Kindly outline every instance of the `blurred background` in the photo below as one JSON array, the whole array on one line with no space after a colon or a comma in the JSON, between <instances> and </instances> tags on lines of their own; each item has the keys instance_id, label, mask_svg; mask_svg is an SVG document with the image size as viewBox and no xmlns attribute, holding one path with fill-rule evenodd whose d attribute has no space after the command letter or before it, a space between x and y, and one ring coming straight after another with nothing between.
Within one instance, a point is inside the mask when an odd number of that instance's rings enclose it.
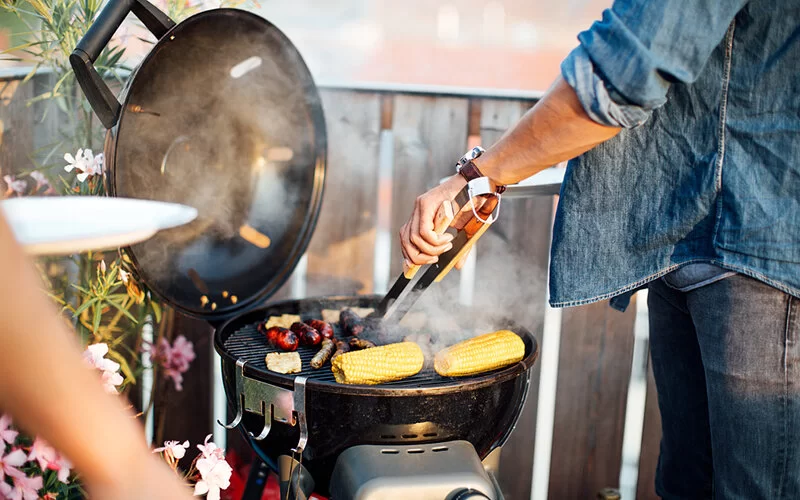
<instances>
[{"instance_id":1,"label":"blurred background","mask_svg":"<svg viewBox=\"0 0 800 500\"><path fill-rule=\"evenodd\" d=\"M300 50L316 79L321 82L372 82L501 89L544 90L558 73L560 60L576 45L576 35L599 18L602 10L611 4L611 0L565 0L560 2L520 0L408 0L401 2L366 0L258 0L248 7L280 27ZM0 13L0 50L17 45L20 32L26 29L12 14ZM144 43L139 50L129 47L127 54L134 66L137 58L148 50ZM121 36L133 35L131 28L122 27Z\"/></svg>"}]
</instances>

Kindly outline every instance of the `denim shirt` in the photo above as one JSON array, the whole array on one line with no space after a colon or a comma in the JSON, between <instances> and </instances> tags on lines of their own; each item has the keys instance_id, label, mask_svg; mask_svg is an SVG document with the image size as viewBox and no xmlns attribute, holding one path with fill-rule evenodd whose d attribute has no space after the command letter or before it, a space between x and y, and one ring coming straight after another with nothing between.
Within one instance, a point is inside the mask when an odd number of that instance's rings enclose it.
<instances>
[{"instance_id":1,"label":"denim shirt","mask_svg":"<svg viewBox=\"0 0 800 500\"><path fill-rule=\"evenodd\" d=\"M570 162L563 183L553 231L550 277L550 303L555 307L584 304L633 291L687 263L705 262L752 277L800 298L800 0L617 0L590 29L579 34L580 45L562 62L562 73L593 121L625 128L619 135ZM626 294L616 307L625 308Z\"/></svg>"}]
</instances>

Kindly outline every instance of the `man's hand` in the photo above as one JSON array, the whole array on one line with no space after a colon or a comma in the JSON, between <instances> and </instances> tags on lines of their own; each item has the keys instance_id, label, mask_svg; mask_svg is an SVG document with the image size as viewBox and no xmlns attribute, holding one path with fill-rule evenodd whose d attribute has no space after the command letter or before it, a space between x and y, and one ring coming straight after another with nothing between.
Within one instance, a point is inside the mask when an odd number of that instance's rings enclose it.
<instances>
[{"instance_id":1,"label":"man's hand","mask_svg":"<svg viewBox=\"0 0 800 500\"><path fill-rule=\"evenodd\" d=\"M402 252L404 257L406 266L413 264L422 265L432 264L438 261L438 256L452 248L452 242L453 236L447 233L440 235L434 231L434 219L436 212L443 202L447 201L451 202L459 192L467 183L460 175L456 174L446 181L430 190L417 198L412 214L409 220L401 229L399 234Z\"/></svg>"}]
</instances>

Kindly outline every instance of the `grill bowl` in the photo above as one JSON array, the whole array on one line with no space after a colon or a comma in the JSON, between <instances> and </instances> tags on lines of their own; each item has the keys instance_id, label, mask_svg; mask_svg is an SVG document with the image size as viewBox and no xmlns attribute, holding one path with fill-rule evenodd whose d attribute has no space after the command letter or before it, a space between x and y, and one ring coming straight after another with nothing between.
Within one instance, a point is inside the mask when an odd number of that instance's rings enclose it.
<instances>
[{"instance_id":1,"label":"grill bowl","mask_svg":"<svg viewBox=\"0 0 800 500\"><path fill-rule=\"evenodd\" d=\"M481 458L503 443L513 429L525 402L530 370L538 355L538 343L529 331L510 321L498 326L516 331L525 341L526 353L522 361L505 368L473 377L455 378L442 377L428 368L411 378L376 386L342 385L335 382L328 365L318 370L309 370L306 365L316 348L299 348L304 368L302 375L309 377L306 384L306 413L309 437L302 461L316 481L318 493L327 493L329 479L338 455L351 446L366 444L401 445L459 440L471 442ZM240 359L247 361L244 369L246 376L292 391L295 375L283 375L266 370L264 356L272 349L254 326L271 315L298 314L304 319L319 318L321 309L341 309L347 307L375 307L381 299L376 296L359 296L284 301L235 317L216 330L215 347L222 358L223 379L229 404L236 403L235 384L236 361ZM274 421L269 435L262 441L248 440L262 459L274 468L280 455L289 454L300 438L298 427ZM262 416L246 413L240 429L259 434L264 423Z\"/></svg>"}]
</instances>

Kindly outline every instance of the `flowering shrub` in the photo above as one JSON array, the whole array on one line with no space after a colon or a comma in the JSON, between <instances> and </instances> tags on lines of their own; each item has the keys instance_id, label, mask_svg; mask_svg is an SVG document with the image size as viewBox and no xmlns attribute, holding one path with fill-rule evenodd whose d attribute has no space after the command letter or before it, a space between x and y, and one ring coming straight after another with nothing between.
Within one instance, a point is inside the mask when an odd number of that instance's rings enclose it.
<instances>
[{"instance_id":1,"label":"flowering shrub","mask_svg":"<svg viewBox=\"0 0 800 500\"><path fill-rule=\"evenodd\" d=\"M11 418L5 415L0 415L0 498L14 500L36 500L40 498L51 499L60 499L81 498L85 496L79 484L70 480L72 464L43 440L38 438L32 440L19 433L11 427Z\"/></svg>"},{"instance_id":2,"label":"flowering shrub","mask_svg":"<svg viewBox=\"0 0 800 500\"><path fill-rule=\"evenodd\" d=\"M22 500L83 498L84 492L71 475L72 464L39 437L31 440L13 428L11 418L6 415L0 415L0 499ZM183 479L194 484L195 495L207 495L208 500L220 500L220 492L229 487L232 469L225 459L225 451L210 441L210 434L202 444L196 445L199 452L184 473L179 467L179 463L185 456L190 442L166 441L162 447L154 449L153 453L160 453L168 465ZM118 394L117 388L123 380L119 372L121 365L105 357L110 351L105 343L89 345L83 355L87 365L99 371L105 390L111 394ZM168 352L164 361L179 375L194 357L193 344L180 335L172 346L165 342L164 347Z\"/></svg>"}]
</instances>

